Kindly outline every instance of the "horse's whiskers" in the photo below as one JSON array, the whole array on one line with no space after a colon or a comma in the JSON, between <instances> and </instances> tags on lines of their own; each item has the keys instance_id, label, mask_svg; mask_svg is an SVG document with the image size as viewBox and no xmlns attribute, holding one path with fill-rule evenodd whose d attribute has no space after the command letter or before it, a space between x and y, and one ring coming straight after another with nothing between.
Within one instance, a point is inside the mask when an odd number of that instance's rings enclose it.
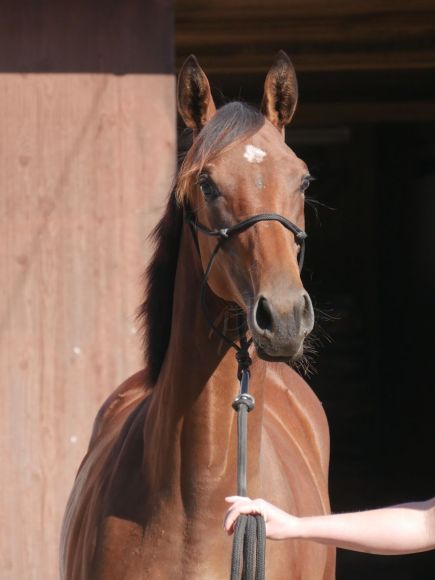
<instances>
[{"instance_id":1,"label":"horse's whiskers","mask_svg":"<svg viewBox=\"0 0 435 580\"><path fill-rule=\"evenodd\" d=\"M222 332L225 336L228 330L228 321L229 317L228 310L224 310L224 318ZM219 343L217 352L219 356L221 354L224 342L225 341L221 338L220 342Z\"/></svg>"}]
</instances>

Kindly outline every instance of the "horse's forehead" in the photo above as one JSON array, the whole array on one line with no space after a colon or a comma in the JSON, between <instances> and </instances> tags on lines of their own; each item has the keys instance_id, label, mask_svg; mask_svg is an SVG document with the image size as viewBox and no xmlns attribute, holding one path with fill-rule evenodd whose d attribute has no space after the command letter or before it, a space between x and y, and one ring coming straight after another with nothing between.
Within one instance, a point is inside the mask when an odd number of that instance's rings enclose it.
<instances>
[{"instance_id":1,"label":"horse's forehead","mask_svg":"<svg viewBox=\"0 0 435 580\"><path fill-rule=\"evenodd\" d=\"M299 168L300 161L293 151L287 146L278 131L272 126L265 125L258 132L243 140L225 153L222 157L220 165L226 170L231 170L244 173L258 173L259 169L264 174L271 173L275 174L277 170L284 167L288 170Z\"/></svg>"}]
</instances>

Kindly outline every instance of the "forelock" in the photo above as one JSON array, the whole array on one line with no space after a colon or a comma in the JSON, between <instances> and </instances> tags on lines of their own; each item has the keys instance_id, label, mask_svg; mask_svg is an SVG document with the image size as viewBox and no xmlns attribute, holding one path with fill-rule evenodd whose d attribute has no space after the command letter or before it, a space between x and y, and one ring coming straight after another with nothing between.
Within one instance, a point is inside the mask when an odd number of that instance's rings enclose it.
<instances>
[{"instance_id":1,"label":"forelock","mask_svg":"<svg viewBox=\"0 0 435 580\"><path fill-rule=\"evenodd\" d=\"M265 119L261 113L250 106L239 102L233 102L222 107L203 128L198 135L186 155L178 173L176 187L176 199L181 203L188 199L193 180L204 168L209 163L224 151L257 132L263 126Z\"/></svg>"}]
</instances>

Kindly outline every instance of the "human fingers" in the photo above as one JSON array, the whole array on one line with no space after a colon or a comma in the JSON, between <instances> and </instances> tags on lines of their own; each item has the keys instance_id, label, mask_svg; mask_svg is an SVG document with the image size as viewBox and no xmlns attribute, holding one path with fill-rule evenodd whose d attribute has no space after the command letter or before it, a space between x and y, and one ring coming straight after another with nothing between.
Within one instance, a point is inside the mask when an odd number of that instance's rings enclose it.
<instances>
[{"instance_id":1,"label":"human fingers","mask_svg":"<svg viewBox=\"0 0 435 580\"><path fill-rule=\"evenodd\" d=\"M262 506L258 503L249 499L247 502L245 497L242 501L236 501L233 505L228 511L225 518L224 523L224 527L229 535L230 534L233 533L235 523L237 519L241 514L252 515L261 515L264 517Z\"/></svg>"},{"instance_id":2,"label":"human fingers","mask_svg":"<svg viewBox=\"0 0 435 580\"><path fill-rule=\"evenodd\" d=\"M223 527L229 535L233 533L234 521L238 517L233 515L233 509L235 504L240 504L240 502L244 502L251 501L250 498L242 496L227 496L224 500L228 503L233 504L227 511L225 515L223 523Z\"/></svg>"},{"instance_id":3,"label":"human fingers","mask_svg":"<svg viewBox=\"0 0 435 580\"><path fill-rule=\"evenodd\" d=\"M252 502L251 498L244 496L236 496L227 496L225 499L226 502L232 504L231 508L229 508L226 514L224 519L223 526L229 534L232 534L234 530L234 524L239 514L238 509L241 505L245 505L250 502Z\"/></svg>"},{"instance_id":4,"label":"human fingers","mask_svg":"<svg viewBox=\"0 0 435 580\"><path fill-rule=\"evenodd\" d=\"M246 496L239 496L235 495L233 496L229 496L225 497L225 501L228 503L233 503L241 501L252 501L251 498L250 498Z\"/></svg>"}]
</instances>

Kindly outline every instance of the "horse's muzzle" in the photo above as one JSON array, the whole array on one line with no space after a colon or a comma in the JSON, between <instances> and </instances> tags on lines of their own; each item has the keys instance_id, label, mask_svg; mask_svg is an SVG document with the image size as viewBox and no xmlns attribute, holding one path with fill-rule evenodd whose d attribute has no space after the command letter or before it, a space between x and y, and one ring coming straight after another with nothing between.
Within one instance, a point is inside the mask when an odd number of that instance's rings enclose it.
<instances>
[{"instance_id":1,"label":"horse's muzzle","mask_svg":"<svg viewBox=\"0 0 435 580\"><path fill-rule=\"evenodd\" d=\"M302 356L304 339L312 331L314 323L314 315L311 300L307 292L302 288L291 290L284 295L280 292L277 296L261 294L257 300L249 315L249 323L258 355L265 360L280 361L294 361Z\"/></svg>"}]
</instances>

